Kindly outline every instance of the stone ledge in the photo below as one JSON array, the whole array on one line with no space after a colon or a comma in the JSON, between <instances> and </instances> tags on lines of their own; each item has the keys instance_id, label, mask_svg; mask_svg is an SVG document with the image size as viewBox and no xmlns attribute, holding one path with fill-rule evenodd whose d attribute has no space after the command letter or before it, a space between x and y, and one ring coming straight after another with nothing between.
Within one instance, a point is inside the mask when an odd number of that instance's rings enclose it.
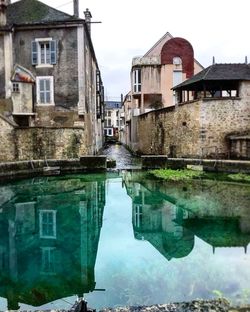
<instances>
[{"instance_id":1,"label":"stone ledge","mask_svg":"<svg viewBox=\"0 0 250 312\"><path fill-rule=\"evenodd\" d=\"M60 167L60 173L82 172L101 171L106 171L107 167L107 163L106 156L92 156L83 156L78 159L61 159L57 160L53 159L41 160L33 160L10 162L0 162L0 180L6 180L16 178L34 177L35 176L44 175L43 168L50 167Z\"/></svg>"},{"instance_id":2,"label":"stone ledge","mask_svg":"<svg viewBox=\"0 0 250 312\"><path fill-rule=\"evenodd\" d=\"M230 160L226 159L222 160L212 159L203 159L181 158L169 158L163 155L141 155L142 163L142 169L159 169L163 168L178 169L183 169L187 168L187 165L202 166L204 171L217 172L240 173L238 172L245 173L250 173L250 161L246 160Z\"/></svg>"}]
</instances>

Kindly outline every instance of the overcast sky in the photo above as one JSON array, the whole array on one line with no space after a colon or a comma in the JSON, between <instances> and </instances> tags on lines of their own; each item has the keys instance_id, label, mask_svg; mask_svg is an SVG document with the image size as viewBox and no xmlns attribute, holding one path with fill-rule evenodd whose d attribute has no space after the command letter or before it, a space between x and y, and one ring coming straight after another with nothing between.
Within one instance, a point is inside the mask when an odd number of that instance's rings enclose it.
<instances>
[{"instance_id":1,"label":"overcast sky","mask_svg":"<svg viewBox=\"0 0 250 312\"><path fill-rule=\"evenodd\" d=\"M182 37L188 40L193 46L196 59L205 67L211 65L213 55L217 63L243 63L247 55L250 63L250 38L249 34L250 14L250 0L244 0L163 0L79 0L80 6L80 17L84 17L83 12L88 7L93 16L92 21L101 21L101 24L92 24L92 39L104 83L106 95L113 98L119 98L121 93L126 94L129 90L129 76L132 58L146 53L166 32L170 32L174 37ZM67 0L40 0L45 3L69 14L73 14L73 1Z\"/></svg>"}]
</instances>

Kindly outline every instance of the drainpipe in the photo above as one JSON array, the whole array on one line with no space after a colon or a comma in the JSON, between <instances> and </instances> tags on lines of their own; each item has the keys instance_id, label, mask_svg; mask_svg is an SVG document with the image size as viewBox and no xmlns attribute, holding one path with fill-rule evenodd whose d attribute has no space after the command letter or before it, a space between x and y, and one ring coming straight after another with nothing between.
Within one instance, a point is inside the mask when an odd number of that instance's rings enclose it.
<instances>
[{"instance_id":1,"label":"drainpipe","mask_svg":"<svg viewBox=\"0 0 250 312\"><path fill-rule=\"evenodd\" d=\"M79 0L73 0L73 4L74 8L73 7L74 11L74 15L75 17L79 17Z\"/></svg>"}]
</instances>

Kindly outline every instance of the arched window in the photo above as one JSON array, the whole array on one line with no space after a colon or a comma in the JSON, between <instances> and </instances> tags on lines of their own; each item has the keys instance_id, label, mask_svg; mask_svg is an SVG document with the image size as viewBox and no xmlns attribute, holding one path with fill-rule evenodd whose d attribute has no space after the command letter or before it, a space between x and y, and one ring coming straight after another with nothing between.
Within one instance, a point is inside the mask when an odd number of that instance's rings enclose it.
<instances>
[{"instance_id":1,"label":"arched window","mask_svg":"<svg viewBox=\"0 0 250 312\"><path fill-rule=\"evenodd\" d=\"M173 64L176 65L181 65L182 63L182 59L179 57L174 57L173 60Z\"/></svg>"}]
</instances>

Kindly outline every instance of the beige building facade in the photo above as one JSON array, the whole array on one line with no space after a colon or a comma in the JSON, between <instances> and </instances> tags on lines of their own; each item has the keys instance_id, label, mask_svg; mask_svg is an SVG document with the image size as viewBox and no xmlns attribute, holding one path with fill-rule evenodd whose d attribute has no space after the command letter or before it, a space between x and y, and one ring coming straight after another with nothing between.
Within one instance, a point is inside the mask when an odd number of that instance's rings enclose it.
<instances>
[{"instance_id":1,"label":"beige building facade","mask_svg":"<svg viewBox=\"0 0 250 312\"><path fill-rule=\"evenodd\" d=\"M131 72L131 92L125 98L124 103L126 130L125 138L123 143L130 147L131 149L136 150L138 146L137 125L137 120L140 115L148 112L166 107L174 107L176 103L175 91L171 90L175 86L189 78L203 69L202 65L194 58L194 53L192 45L185 39L173 36L167 32L144 56L133 58Z\"/></svg>"},{"instance_id":2,"label":"beige building facade","mask_svg":"<svg viewBox=\"0 0 250 312\"><path fill-rule=\"evenodd\" d=\"M191 77L203 69L202 65L194 59L194 53L192 45L185 39L177 37L175 39L171 34L167 33L142 57L137 57L132 60L131 79L131 91L133 105L138 111L138 115L155 109L172 106L176 104L174 93L172 89L173 87Z\"/></svg>"}]
</instances>

